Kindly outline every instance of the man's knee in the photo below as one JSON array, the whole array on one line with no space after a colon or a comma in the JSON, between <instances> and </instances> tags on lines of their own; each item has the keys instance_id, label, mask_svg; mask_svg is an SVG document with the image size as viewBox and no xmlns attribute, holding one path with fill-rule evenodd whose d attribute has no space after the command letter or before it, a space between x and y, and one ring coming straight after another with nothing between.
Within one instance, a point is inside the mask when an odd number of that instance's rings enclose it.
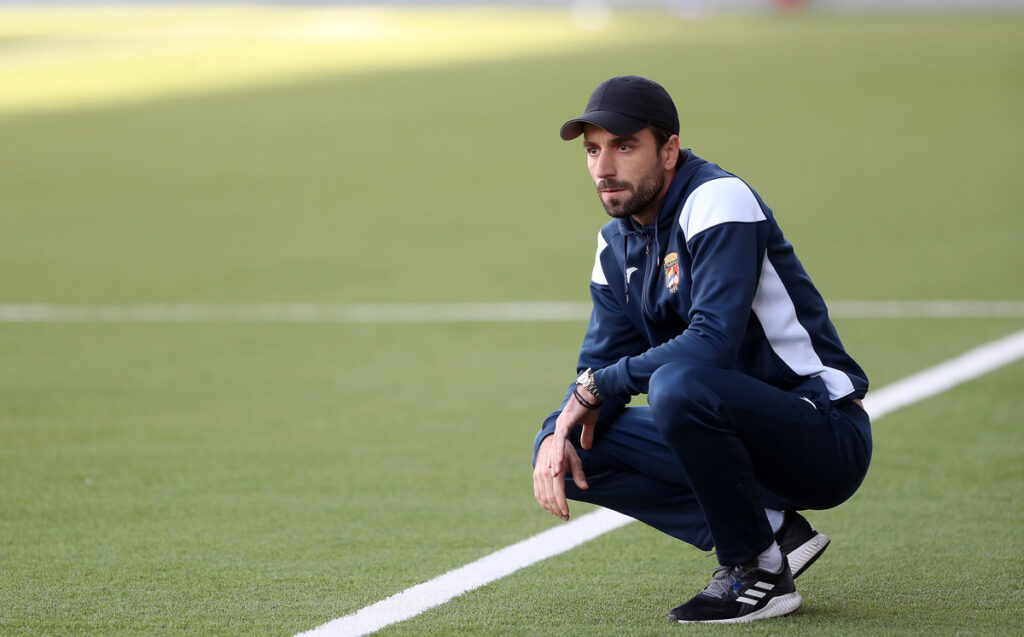
<instances>
[{"instance_id":1,"label":"man's knee","mask_svg":"<svg viewBox=\"0 0 1024 637\"><path fill-rule=\"evenodd\" d=\"M656 370L649 381L648 402L651 407L653 418L659 429L674 428L688 420L683 416L708 411L718 398L707 382L708 375L716 370L686 363L670 363Z\"/></svg>"}]
</instances>

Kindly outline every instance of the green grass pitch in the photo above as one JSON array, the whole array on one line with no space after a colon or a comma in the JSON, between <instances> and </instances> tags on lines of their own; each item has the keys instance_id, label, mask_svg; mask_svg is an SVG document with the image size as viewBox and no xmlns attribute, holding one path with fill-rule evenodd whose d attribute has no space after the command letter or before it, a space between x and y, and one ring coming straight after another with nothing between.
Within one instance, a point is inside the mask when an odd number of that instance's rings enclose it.
<instances>
[{"instance_id":1,"label":"green grass pitch","mask_svg":"<svg viewBox=\"0 0 1024 637\"><path fill-rule=\"evenodd\" d=\"M247 84L185 90L191 68L201 76L213 59L171 50L164 69L175 90L97 98L85 89L43 91L52 47L94 45L67 9L66 38L49 39L0 11L0 106L0 303L217 303L585 300L595 232L604 218L587 178L581 148L555 134L598 82L615 73L640 73L664 83L680 106L684 145L744 177L768 202L826 297L834 299L1024 299L1019 145L1024 137L1024 20L1017 18L842 18L791 16L693 21L637 14L602 32L582 32L552 13L515 13L518 27L539 43L526 52L474 40L422 64L443 38L410 41L411 60L302 72L318 56L290 49L296 67L268 61L285 78L224 66ZM346 614L559 523L532 501L528 443L571 375L583 325L565 322L482 324L0 324L0 634L294 634ZM872 470L860 492L841 508L809 515L834 545L800 582L805 606L793 616L727 631L760 634L1021 634L1024 531L1024 365L1019 362L878 421ZM382 634L680 634L664 613L706 583L710 559L636 523L387 629ZM839 333L876 388L1018 329L1024 320L842 320ZM497 30L503 14L467 13L485 35ZM713 628L685 628L686 634L726 634ZM272 61L274 43L258 48Z\"/></svg>"}]
</instances>

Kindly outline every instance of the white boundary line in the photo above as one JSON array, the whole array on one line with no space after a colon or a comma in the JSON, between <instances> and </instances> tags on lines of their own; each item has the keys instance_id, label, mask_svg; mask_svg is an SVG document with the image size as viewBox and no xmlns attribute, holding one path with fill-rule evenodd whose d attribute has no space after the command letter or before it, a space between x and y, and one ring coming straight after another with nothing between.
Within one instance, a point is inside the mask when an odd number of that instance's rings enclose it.
<instances>
[{"instance_id":1,"label":"white boundary line","mask_svg":"<svg viewBox=\"0 0 1024 637\"><path fill-rule=\"evenodd\" d=\"M485 557L426 582L412 587L358 611L301 634L308 637L347 636L366 635L392 624L409 619L464 593L511 574L516 571L553 556L560 554L601 535L630 523L633 519L613 511L600 509L566 524L555 527L490 554Z\"/></svg>"},{"instance_id":2,"label":"white boundary line","mask_svg":"<svg viewBox=\"0 0 1024 637\"><path fill-rule=\"evenodd\" d=\"M973 349L959 356L870 392L864 401L865 408L874 420L893 411L938 394L1004 366L1024 358L1024 329Z\"/></svg>"},{"instance_id":3,"label":"white boundary line","mask_svg":"<svg viewBox=\"0 0 1024 637\"><path fill-rule=\"evenodd\" d=\"M483 302L479 303L368 303L338 304L298 303L230 304L0 304L0 323L409 323L583 321L588 318L591 306L589 302ZM829 303L831 317L838 318L899 319L916 318L1024 318L1024 301L1006 300L978 301L964 300L894 301L837 300Z\"/></svg>"},{"instance_id":4,"label":"white boundary line","mask_svg":"<svg viewBox=\"0 0 1024 637\"><path fill-rule=\"evenodd\" d=\"M371 633L392 624L411 618L452 599L540 561L569 550L596 537L632 522L631 518L609 510L600 509L568 523L553 528L426 582L412 587L351 614L331 621L299 635L306 637L354 637ZM1008 336L973 349L959 356L871 392L864 402L865 408L875 421L893 411L945 391L1024 357L1024 329Z\"/></svg>"}]
</instances>

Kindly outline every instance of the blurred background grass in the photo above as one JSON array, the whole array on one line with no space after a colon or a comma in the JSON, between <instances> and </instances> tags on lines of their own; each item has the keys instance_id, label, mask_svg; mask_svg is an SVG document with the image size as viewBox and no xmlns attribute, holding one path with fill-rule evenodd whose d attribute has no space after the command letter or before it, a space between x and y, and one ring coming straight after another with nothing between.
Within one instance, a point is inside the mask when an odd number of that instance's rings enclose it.
<instances>
[{"instance_id":1,"label":"blurred background grass","mask_svg":"<svg viewBox=\"0 0 1024 637\"><path fill-rule=\"evenodd\" d=\"M558 141L557 126L580 110L591 88L611 74L634 72L660 79L679 101L684 145L746 178L772 206L812 274L831 298L1022 298L1021 220L1013 211L1024 193L1015 156L1022 136L1022 50L1019 21L1002 19L808 18L691 21L633 20L620 30L591 35L578 52L480 62L467 51L461 63L421 69L327 75L314 80L106 107L0 117L4 233L0 237L0 294L6 301L77 302L206 301L556 300L585 297L586 253L599 217L577 145ZM272 59L276 49L268 44L262 57Z\"/></svg>"},{"instance_id":2,"label":"blurred background grass","mask_svg":"<svg viewBox=\"0 0 1024 637\"><path fill-rule=\"evenodd\" d=\"M578 145L557 139L557 126L580 111L592 87L615 73L640 73L664 83L680 106L684 145L744 177L767 200L827 299L1024 299L1017 153L1023 134L1024 20L1013 18L767 16L693 21L636 13L604 31L584 31L558 12L462 13L460 35L431 23L387 32L407 38L406 61L354 69L342 50L273 39L275 19L258 12L257 29L197 8L146 67L148 37L129 9L119 38L106 33L120 21L78 21L86 10L69 10L57 30L14 29L16 12L0 12L0 65L6 96L31 85L53 87L48 103L0 111L0 303L168 303L585 300L596 229L603 221ZM4 324L0 338L0 633L292 633L343 615L552 525L529 493L529 441L571 375L583 326L571 323L391 325L104 325ZM1018 632L1021 530L1020 363L935 400L889 416L876 427L876 460L864 488L847 506L812 517L837 543L804 586L809 603L784 626L804 632ZM401 633L655 633L665 611L705 581L701 557L635 525L389 630ZM1018 328L1022 321L845 321L839 331L877 387ZM118 49L137 64L124 92L104 93L101 85L120 73ZM95 68L67 51L98 46L113 58ZM479 44L514 19L513 35L484 51ZM91 70L101 81L87 90L60 88L70 75L87 86ZM443 40L447 58L430 57Z\"/></svg>"}]
</instances>

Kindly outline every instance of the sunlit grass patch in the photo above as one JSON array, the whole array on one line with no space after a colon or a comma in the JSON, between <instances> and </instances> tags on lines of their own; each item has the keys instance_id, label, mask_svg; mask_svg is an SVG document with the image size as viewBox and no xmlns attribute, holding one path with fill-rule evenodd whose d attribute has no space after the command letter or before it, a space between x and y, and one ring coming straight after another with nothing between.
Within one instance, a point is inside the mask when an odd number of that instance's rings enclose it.
<instances>
[{"instance_id":1,"label":"sunlit grass patch","mask_svg":"<svg viewBox=\"0 0 1024 637\"><path fill-rule=\"evenodd\" d=\"M617 21L614 35L595 35L595 27L566 11L500 8L425 9L354 7L162 7L0 9L0 101L0 113L94 105L224 88L266 84L332 73L363 72L397 68L425 68L441 65L540 55L577 50L594 40L666 37L670 32L664 21L649 17L623 17Z\"/></svg>"}]
</instances>

